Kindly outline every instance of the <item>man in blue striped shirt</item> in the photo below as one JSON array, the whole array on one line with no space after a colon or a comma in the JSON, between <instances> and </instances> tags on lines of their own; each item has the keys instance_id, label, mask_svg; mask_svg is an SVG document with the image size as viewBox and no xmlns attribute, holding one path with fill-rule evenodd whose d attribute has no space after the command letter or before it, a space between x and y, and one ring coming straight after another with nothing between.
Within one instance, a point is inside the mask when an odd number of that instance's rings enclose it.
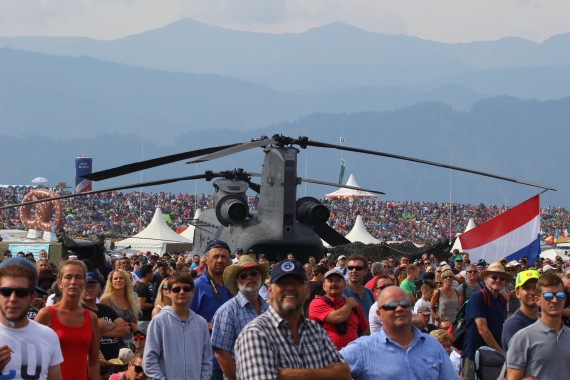
<instances>
[{"instance_id":1,"label":"man in blue striped shirt","mask_svg":"<svg viewBox=\"0 0 570 380\"><path fill-rule=\"evenodd\" d=\"M394 379L417 380L457 380L458 376L453 367L450 358L435 338L422 332L411 324L412 315L411 310L411 303L404 291L398 287L393 286L383 290L378 300L378 317L383 323L383 328L375 334L362 337L348 344L340 353L349 365L352 378L358 380Z\"/></svg>"}]
</instances>

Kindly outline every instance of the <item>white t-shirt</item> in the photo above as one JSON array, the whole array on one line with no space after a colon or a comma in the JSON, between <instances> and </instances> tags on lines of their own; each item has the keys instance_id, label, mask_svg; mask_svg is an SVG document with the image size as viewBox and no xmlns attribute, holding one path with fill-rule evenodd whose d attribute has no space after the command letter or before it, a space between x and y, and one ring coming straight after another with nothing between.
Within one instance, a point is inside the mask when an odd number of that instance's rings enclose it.
<instances>
[{"instance_id":1,"label":"white t-shirt","mask_svg":"<svg viewBox=\"0 0 570 380\"><path fill-rule=\"evenodd\" d=\"M50 328L33 321L29 321L28 325L22 328L14 329L0 323L0 341L2 345L6 344L14 351L11 355L11 359L2 372L2 378L13 379L31 378L36 379L47 379L49 367L58 365L63 362L63 358L58 337L54 331ZM23 369L27 372L25 374L21 373Z\"/></svg>"},{"instance_id":2,"label":"white t-shirt","mask_svg":"<svg viewBox=\"0 0 570 380\"><path fill-rule=\"evenodd\" d=\"M418 309L418 308L422 306L426 306L431 309L430 303L427 301L421 298L417 300L415 304L413 312L414 311L417 315ZM433 324L433 320L431 316L430 317L429 323L432 324Z\"/></svg>"},{"instance_id":3,"label":"white t-shirt","mask_svg":"<svg viewBox=\"0 0 570 380\"><path fill-rule=\"evenodd\" d=\"M450 359L454 368L458 374L460 373L461 365L461 355L454 350L454 348L452 352L450 355Z\"/></svg>"}]
</instances>

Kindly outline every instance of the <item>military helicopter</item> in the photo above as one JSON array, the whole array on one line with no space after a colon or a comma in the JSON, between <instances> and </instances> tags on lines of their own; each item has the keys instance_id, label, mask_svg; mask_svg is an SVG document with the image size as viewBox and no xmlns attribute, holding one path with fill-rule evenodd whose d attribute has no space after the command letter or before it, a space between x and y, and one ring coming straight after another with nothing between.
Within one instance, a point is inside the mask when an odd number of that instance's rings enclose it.
<instances>
[{"instance_id":1,"label":"military helicopter","mask_svg":"<svg viewBox=\"0 0 570 380\"><path fill-rule=\"evenodd\" d=\"M269 260L282 260L289 252L304 261L309 255L319 259L325 252L322 240L333 246L351 243L326 223L330 216L330 211L316 199L311 197L297 198L297 186L304 182L385 194L379 191L297 177L297 156L300 151L296 146L302 149L309 147L329 148L409 161L475 174L549 190L556 190L549 187L493 174L399 155L313 141L306 137L293 138L275 134L271 139L265 135L247 142L214 147L181 153L126 165L93 173L82 177L88 180L99 181L183 160L194 159L187 164L201 163L256 148L262 148L264 155L262 173L253 173L240 169L218 172L208 171L202 174L148 182L103 189L29 202L27 204L104 192L158 185L187 180L204 179L208 181L219 178L212 183L215 189L213 207L201 213L198 219L190 223L195 226L194 251L202 253L210 240L217 239L225 241L234 250L238 247L258 253L264 253ZM249 210L246 192L249 188L260 195L258 211ZM252 182L252 177L260 177L260 183ZM2 209L24 205L23 204L0 207Z\"/></svg>"}]
</instances>

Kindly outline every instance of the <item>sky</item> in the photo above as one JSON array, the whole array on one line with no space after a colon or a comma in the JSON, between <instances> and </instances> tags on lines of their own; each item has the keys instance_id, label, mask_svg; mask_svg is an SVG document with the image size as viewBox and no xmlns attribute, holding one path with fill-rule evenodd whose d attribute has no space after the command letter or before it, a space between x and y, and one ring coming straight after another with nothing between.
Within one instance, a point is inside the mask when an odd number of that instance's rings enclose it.
<instances>
[{"instance_id":1,"label":"sky","mask_svg":"<svg viewBox=\"0 0 570 380\"><path fill-rule=\"evenodd\" d=\"M0 36L79 36L100 39L114 39L162 27L172 22L185 18L190 18L209 24L237 30L276 33L296 33L337 21L344 22L368 31L392 34L401 34L450 43L495 40L503 37L514 36L541 42L554 35L570 32L570 1L563 0L321 0L84 0L0 0Z\"/></svg>"}]
</instances>

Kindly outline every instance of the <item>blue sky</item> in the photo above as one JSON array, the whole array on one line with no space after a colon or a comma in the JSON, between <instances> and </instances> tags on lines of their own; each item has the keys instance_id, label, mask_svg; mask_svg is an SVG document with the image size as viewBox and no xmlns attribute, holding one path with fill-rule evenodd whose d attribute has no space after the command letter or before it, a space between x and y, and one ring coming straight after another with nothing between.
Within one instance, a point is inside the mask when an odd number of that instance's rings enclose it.
<instances>
[{"instance_id":1,"label":"blue sky","mask_svg":"<svg viewBox=\"0 0 570 380\"><path fill-rule=\"evenodd\" d=\"M113 39L162 27L177 20L188 17L203 22L232 29L273 33L298 32L336 21L344 22L369 31L416 36L420 38L452 43L482 40L494 40L502 37L516 36L540 42L556 34L570 32L570 1L564 0L346 0L108 0L1 0L0 5L0 36L82 36L100 39Z\"/></svg>"}]
</instances>

